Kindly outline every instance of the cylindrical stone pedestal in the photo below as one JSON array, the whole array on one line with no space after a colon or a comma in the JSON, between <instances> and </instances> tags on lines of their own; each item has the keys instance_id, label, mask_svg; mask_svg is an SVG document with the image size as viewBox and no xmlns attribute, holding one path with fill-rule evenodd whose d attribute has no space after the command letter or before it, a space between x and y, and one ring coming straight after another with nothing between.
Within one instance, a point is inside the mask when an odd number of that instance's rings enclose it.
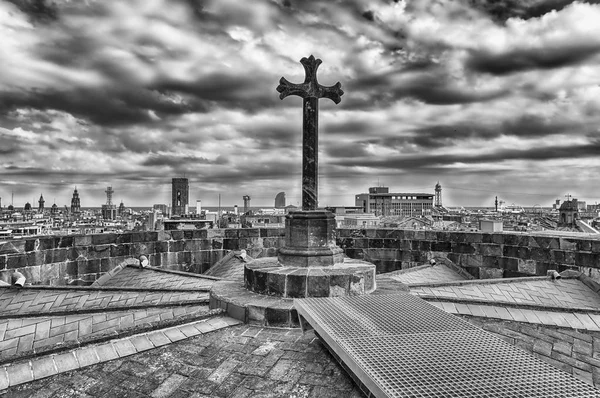
<instances>
[{"instance_id":1,"label":"cylindrical stone pedestal","mask_svg":"<svg viewBox=\"0 0 600 398\"><path fill-rule=\"evenodd\" d=\"M335 230L336 228L335 217L331 212L322 210L314 210L312 211L302 211L290 212L286 218L286 242L285 247L279 249L278 255L278 259L280 263L288 267L332 266L335 264L343 262L343 250L336 246Z\"/></svg>"}]
</instances>

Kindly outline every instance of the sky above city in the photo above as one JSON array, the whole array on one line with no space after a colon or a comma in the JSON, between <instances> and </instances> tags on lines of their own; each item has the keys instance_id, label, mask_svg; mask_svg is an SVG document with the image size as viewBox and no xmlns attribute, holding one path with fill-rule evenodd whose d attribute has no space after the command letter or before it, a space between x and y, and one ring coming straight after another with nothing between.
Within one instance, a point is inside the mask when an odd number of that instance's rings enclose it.
<instances>
[{"instance_id":1,"label":"sky above city","mask_svg":"<svg viewBox=\"0 0 600 398\"><path fill-rule=\"evenodd\" d=\"M172 0L84 1L0 0L0 196L4 207L12 201L19 207L44 195L47 204L68 205L74 188L78 188L83 208L106 203L105 187L113 186L115 202L135 207L171 202L171 177L189 177L191 207L199 198L205 206L227 205L242 204L242 195L251 195L253 206L273 206L275 194L285 190L288 205L301 202L302 98L290 97L280 100L276 88L281 77L300 84L305 79L300 59L312 55L323 60L317 76L323 86L340 82L345 93L338 105L327 99L320 100L319 127L320 205L354 205L354 195L381 184L396 192L434 192L435 183L441 182L445 206L493 206L494 196L510 204L547 206L569 194L593 204L600 199L598 176L600 163L600 1L575 2L563 0L418 0L394 1L352 0Z\"/></svg>"}]
</instances>

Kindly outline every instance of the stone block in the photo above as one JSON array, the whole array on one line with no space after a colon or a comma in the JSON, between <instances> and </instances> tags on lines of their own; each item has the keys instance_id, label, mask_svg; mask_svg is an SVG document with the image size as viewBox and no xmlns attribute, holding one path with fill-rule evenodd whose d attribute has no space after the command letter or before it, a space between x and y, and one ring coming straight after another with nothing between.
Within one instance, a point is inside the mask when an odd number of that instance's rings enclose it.
<instances>
[{"instance_id":1,"label":"stone block","mask_svg":"<svg viewBox=\"0 0 600 398\"><path fill-rule=\"evenodd\" d=\"M115 244L128 244L133 242L133 233L120 233L122 234L117 234L115 241Z\"/></svg>"},{"instance_id":2,"label":"stone block","mask_svg":"<svg viewBox=\"0 0 600 398\"><path fill-rule=\"evenodd\" d=\"M223 240L222 238L212 239L212 249L222 249L223 247Z\"/></svg>"},{"instance_id":3,"label":"stone block","mask_svg":"<svg viewBox=\"0 0 600 398\"><path fill-rule=\"evenodd\" d=\"M515 258L507 257L500 257L498 258L498 262L499 268L500 268L513 271L518 271L519 265L519 259Z\"/></svg>"},{"instance_id":4,"label":"stone block","mask_svg":"<svg viewBox=\"0 0 600 398\"><path fill-rule=\"evenodd\" d=\"M0 255L0 270L2 270L6 269L7 257L7 255Z\"/></svg>"},{"instance_id":5,"label":"stone block","mask_svg":"<svg viewBox=\"0 0 600 398\"><path fill-rule=\"evenodd\" d=\"M285 291L285 297L296 298L301 298L306 296L306 280L307 269L303 268L295 271L287 275L287 279ZM255 286L259 286L259 285L255 279Z\"/></svg>"},{"instance_id":6,"label":"stone block","mask_svg":"<svg viewBox=\"0 0 600 398\"><path fill-rule=\"evenodd\" d=\"M577 250L580 251L591 251L592 249L592 242L591 240L583 239L579 239L577 243Z\"/></svg>"},{"instance_id":7,"label":"stone block","mask_svg":"<svg viewBox=\"0 0 600 398\"><path fill-rule=\"evenodd\" d=\"M51 250L59 246L60 238L58 237L41 237L43 238L39 238L39 246L37 246L36 250Z\"/></svg>"},{"instance_id":8,"label":"stone block","mask_svg":"<svg viewBox=\"0 0 600 398\"><path fill-rule=\"evenodd\" d=\"M13 255L8 255L6 258L6 268L9 269L15 269L22 268L27 266L27 256L22 254L11 254Z\"/></svg>"},{"instance_id":9,"label":"stone block","mask_svg":"<svg viewBox=\"0 0 600 398\"><path fill-rule=\"evenodd\" d=\"M171 252L176 252L183 251L185 247L185 241L183 240L174 240L170 241L166 241L168 242L168 251Z\"/></svg>"},{"instance_id":10,"label":"stone block","mask_svg":"<svg viewBox=\"0 0 600 398\"><path fill-rule=\"evenodd\" d=\"M352 295L361 295L365 293L365 286L364 275L351 275L350 278L349 294Z\"/></svg>"},{"instance_id":11,"label":"stone block","mask_svg":"<svg viewBox=\"0 0 600 398\"><path fill-rule=\"evenodd\" d=\"M200 240L208 238L207 237L207 230L203 229L199 230L193 230L193 239L200 239Z\"/></svg>"},{"instance_id":12,"label":"stone block","mask_svg":"<svg viewBox=\"0 0 600 398\"><path fill-rule=\"evenodd\" d=\"M578 251L580 252L575 253L575 265L579 266L588 267L598 268L599 264L598 263L599 254L590 252Z\"/></svg>"},{"instance_id":13,"label":"stone block","mask_svg":"<svg viewBox=\"0 0 600 398\"><path fill-rule=\"evenodd\" d=\"M189 265L191 262L191 252L187 251L177 252L177 263L180 265L185 265L183 264Z\"/></svg>"},{"instance_id":14,"label":"stone block","mask_svg":"<svg viewBox=\"0 0 600 398\"><path fill-rule=\"evenodd\" d=\"M184 249L185 251L196 252L202 250L201 240L199 239L194 238L192 239L187 239L184 243Z\"/></svg>"},{"instance_id":15,"label":"stone block","mask_svg":"<svg viewBox=\"0 0 600 398\"><path fill-rule=\"evenodd\" d=\"M559 248L562 250L572 251L576 251L577 249L577 240L572 238L559 238Z\"/></svg>"},{"instance_id":16,"label":"stone block","mask_svg":"<svg viewBox=\"0 0 600 398\"><path fill-rule=\"evenodd\" d=\"M452 242L452 252L456 253L465 254L473 254L476 252L475 248L472 244L464 243L458 243Z\"/></svg>"},{"instance_id":17,"label":"stone block","mask_svg":"<svg viewBox=\"0 0 600 398\"><path fill-rule=\"evenodd\" d=\"M193 234L194 230L184 230L184 240L193 239Z\"/></svg>"},{"instance_id":18,"label":"stone block","mask_svg":"<svg viewBox=\"0 0 600 398\"><path fill-rule=\"evenodd\" d=\"M129 244L115 244L110 246L110 255L111 257L120 256L127 256L131 255L131 245Z\"/></svg>"},{"instance_id":19,"label":"stone block","mask_svg":"<svg viewBox=\"0 0 600 398\"><path fill-rule=\"evenodd\" d=\"M173 230L169 231L171 236L171 240L178 241L182 240L184 239L184 235L183 231L179 230Z\"/></svg>"},{"instance_id":20,"label":"stone block","mask_svg":"<svg viewBox=\"0 0 600 398\"><path fill-rule=\"evenodd\" d=\"M530 250L530 254L529 258L533 260L538 261L548 262L552 261L552 257L551 256L552 252L550 249L538 248L531 248Z\"/></svg>"},{"instance_id":21,"label":"stone block","mask_svg":"<svg viewBox=\"0 0 600 398\"><path fill-rule=\"evenodd\" d=\"M537 275L537 261L530 259L526 260L518 260L517 272L518 271L528 275Z\"/></svg>"},{"instance_id":22,"label":"stone block","mask_svg":"<svg viewBox=\"0 0 600 398\"><path fill-rule=\"evenodd\" d=\"M286 274L280 273L274 273L272 272L267 275L267 287L266 292L268 295L272 295L283 296L285 293Z\"/></svg>"},{"instance_id":23,"label":"stone block","mask_svg":"<svg viewBox=\"0 0 600 398\"><path fill-rule=\"evenodd\" d=\"M79 236L75 236L74 239L74 246L88 246L92 244L92 235L81 235Z\"/></svg>"},{"instance_id":24,"label":"stone block","mask_svg":"<svg viewBox=\"0 0 600 398\"><path fill-rule=\"evenodd\" d=\"M452 250L452 243L449 241L435 241L431 243L431 251L442 252L451 252Z\"/></svg>"},{"instance_id":25,"label":"stone block","mask_svg":"<svg viewBox=\"0 0 600 398\"><path fill-rule=\"evenodd\" d=\"M503 276L504 270L502 269L494 268L480 267L479 270L479 279L495 279L502 278Z\"/></svg>"},{"instance_id":26,"label":"stone block","mask_svg":"<svg viewBox=\"0 0 600 398\"><path fill-rule=\"evenodd\" d=\"M350 275L340 274L335 275L330 275L330 287L329 296L331 297L346 296L350 289Z\"/></svg>"},{"instance_id":27,"label":"stone block","mask_svg":"<svg viewBox=\"0 0 600 398\"><path fill-rule=\"evenodd\" d=\"M32 266L39 265L37 266L44 264L46 261L46 251L31 251L26 254L27 260L27 265Z\"/></svg>"},{"instance_id":28,"label":"stone block","mask_svg":"<svg viewBox=\"0 0 600 398\"><path fill-rule=\"evenodd\" d=\"M27 252L33 251L36 250L39 245L39 239L27 239L25 242L24 251Z\"/></svg>"},{"instance_id":29,"label":"stone block","mask_svg":"<svg viewBox=\"0 0 600 398\"><path fill-rule=\"evenodd\" d=\"M499 263L499 257L497 256L483 256L482 266L486 267L497 268L503 268Z\"/></svg>"},{"instance_id":30,"label":"stone block","mask_svg":"<svg viewBox=\"0 0 600 398\"><path fill-rule=\"evenodd\" d=\"M482 243L483 239L483 235L481 233L475 232L469 232L465 234L465 242L468 243Z\"/></svg>"},{"instance_id":31,"label":"stone block","mask_svg":"<svg viewBox=\"0 0 600 398\"><path fill-rule=\"evenodd\" d=\"M211 263L214 264L219 261L224 257L225 253L225 251L221 250L214 250L212 251L211 252Z\"/></svg>"},{"instance_id":32,"label":"stone block","mask_svg":"<svg viewBox=\"0 0 600 398\"><path fill-rule=\"evenodd\" d=\"M237 237L233 239L227 239L229 238L223 239L223 249L228 250L238 250L239 248L239 238L238 240Z\"/></svg>"},{"instance_id":33,"label":"stone block","mask_svg":"<svg viewBox=\"0 0 600 398\"><path fill-rule=\"evenodd\" d=\"M102 234L97 234L91 235L92 239L91 245L100 245L111 244L116 243L117 235L118 234L112 233L104 233Z\"/></svg>"},{"instance_id":34,"label":"stone block","mask_svg":"<svg viewBox=\"0 0 600 398\"><path fill-rule=\"evenodd\" d=\"M280 309L267 307L265 310L265 322L266 326L278 327L290 327L289 315L289 311L286 309Z\"/></svg>"},{"instance_id":35,"label":"stone block","mask_svg":"<svg viewBox=\"0 0 600 398\"><path fill-rule=\"evenodd\" d=\"M57 263L67 261L70 249L64 248L58 248L50 251L46 251L45 262Z\"/></svg>"},{"instance_id":36,"label":"stone block","mask_svg":"<svg viewBox=\"0 0 600 398\"><path fill-rule=\"evenodd\" d=\"M490 256L499 257L503 255L503 249L501 246L494 244L485 244L483 243L478 246L478 252L483 256ZM505 246L504 249L505 251L507 246Z\"/></svg>"},{"instance_id":37,"label":"stone block","mask_svg":"<svg viewBox=\"0 0 600 398\"><path fill-rule=\"evenodd\" d=\"M432 242L428 241L419 241L419 248L418 250L426 252L428 252L432 250Z\"/></svg>"}]
</instances>

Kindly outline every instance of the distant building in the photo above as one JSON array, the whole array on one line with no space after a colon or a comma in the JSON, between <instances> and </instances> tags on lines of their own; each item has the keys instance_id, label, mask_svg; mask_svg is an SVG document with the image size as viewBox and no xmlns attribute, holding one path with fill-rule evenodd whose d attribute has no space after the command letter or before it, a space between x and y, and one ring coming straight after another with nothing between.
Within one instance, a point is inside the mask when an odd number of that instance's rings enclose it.
<instances>
[{"instance_id":1,"label":"distant building","mask_svg":"<svg viewBox=\"0 0 600 398\"><path fill-rule=\"evenodd\" d=\"M245 214L249 212L250 204L251 197L249 195L245 195L243 196L244 208L244 214Z\"/></svg>"},{"instance_id":2,"label":"distant building","mask_svg":"<svg viewBox=\"0 0 600 398\"><path fill-rule=\"evenodd\" d=\"M51 215L55 216L59 214L59 210L57 205L55 204L57 203L54 203L51 208Z\"/></svg>"},{"instance_id":3,"label":"distant building","mask_svg":"<svg viewBox=\"0 0 600 398\"><path fill-rule=\"evenodd\" d=\"M31 204L28 202L27 202L24 207L24 211L31 211Z\"/></svg>"},{"instance_id":4,"label":"distant building","mask_svg":"<svg viewBox=\"0 0 600 398\"><path fill-rule=\"evenodd\" d=\"M479 230L483 232L499 232L503 231L503 222L499 220L492 220L482 219L480 220L479 221Z\"/></svg>"},{"instance_id":5,"label":"distant building","mask_svg":"<svg viewBox=\"0 0 600 398\"><path fill-rule=\"evenodd\" d=\"M188 210L189 202L189 182L187 178L172 178L172 207L171 216L176 216L186 214Z\"/></svg>"},{"instance_id":6,"label":"distant building","mask_svg":"<svg viewBox=\"0 0 600 398\"><path fill-rule=\"evenodd\" d=\"M153 206L153 210L155 210L160 211L164 216L168 215L168 205L164 204L154 204Z\"/></svg>"},{"instance_id":7,"label":"distant building","mask_svg":"<svg viewBox=\"0 0 600 398\"><path fill-rule=\"evenodd\" d=\"M116 206L112 202L112 198L114 191L110 185L105 192L107 196L107 203L102 205L102 218L105 220L116 220L117 210Z\"/></svg>"},{"instance_id":8,"label":"distant building","mask_svg":"<svg viewBox=\"0 0 600 398\"><path fill-rule=\"evenodd\" d=\"M443 207L442 202L442 188L439 182L439 180L435 186L435 207Z\"/></svg>"},{"instance_id":9,"label":"distant building","mask_svg":"<svg viewBox=\"0 0 600 398\"><path fill-rule=\"evenodd\" d=\"M125 212L125 207L123 201L121 201L118 209L118 215L122 217Z\"/></svg>"},{"instance_id":10,"label":"distant building","mask_svg":"<svg viewBox=\"0 0 600 398\"><path fill-rule=\"evenodd\" d=\"M419 216L430 215L433 205L434 195L425 193L390 193L388 187L370 187L368 193L364 193L356 195L355 200L355 206L359 206L363 208L363 213L372 213L378 216Z\"/></svg>"},{"instance_id":11,"label":"distant building","mask_svg":"<svg viewBox=\"0 0 600 398\"><path fill-rule=\"evenodd\" d=\"M81 212L81 208L79 194L77 190L75 187L71 201L71 213L75 215L79 214Z\"/></svg>"},{"instance_id":12,"label":"distant building","mask_svg":"<svg viewBox=\"0 0 600 398\"><path fill-rule=\"evenodd\" d=\"M39 206L38 207L38 211L39 213L43 213L44 211L44 207L45 201L42 194L41 194L39 199L38 202Z\"/></svg>"},{"instance_id":13,"label":"distant building","mask_svg":"<svg viewBox=\"0 0 600 398\"><path fill-rule=\"evenodd\" d=\"M275 200L275 208L284 208L286 207L286 203L285 192L280 192L276 195Z\"/></svg>"},{"instance_id":14,"label":"distant building","mask_svg":"<svg viewBox=\"0 0 600 398\"><path fill-rule=\"evenodd\" d=\"M579 208L577 199L571 199L563 202L559 209L559 218L558 227L567 227L576 228L576 220L579 219Z\"/></svg>"}]
</instances>

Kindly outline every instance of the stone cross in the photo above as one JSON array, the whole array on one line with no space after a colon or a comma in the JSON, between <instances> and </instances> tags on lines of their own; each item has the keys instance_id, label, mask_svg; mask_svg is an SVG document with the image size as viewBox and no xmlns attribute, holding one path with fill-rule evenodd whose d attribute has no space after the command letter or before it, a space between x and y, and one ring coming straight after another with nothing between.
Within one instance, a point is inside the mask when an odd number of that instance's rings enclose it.
<instances>
[{"instance_id":1,"label":"stone cross","mask_svg":"<svg viewBox=\"0 0 600 398\"><path fill-rule=\"evenodd\" d=\"M341 101L341 97L344 93L339 82L333 86L327 87L319 84L316 76L317 70L322 61L310 55L309 59L305 57L300 60L305 70L305 81L300 84L291 83L283 77L280 80L277 90L280 94L280 100L292 94L303 98L303 155L302 178L302 210L316 210L318 205L318 98L329 98L337 104Z\"/></svg>"}]
</instances>

